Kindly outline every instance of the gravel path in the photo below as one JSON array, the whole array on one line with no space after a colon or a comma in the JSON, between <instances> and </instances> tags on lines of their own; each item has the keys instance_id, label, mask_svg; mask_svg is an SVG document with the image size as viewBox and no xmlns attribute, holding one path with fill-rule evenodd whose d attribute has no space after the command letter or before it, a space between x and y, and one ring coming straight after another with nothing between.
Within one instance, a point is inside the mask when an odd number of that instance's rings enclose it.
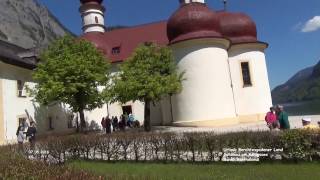
<instances>
[{"instance_id":1,"label":"gravel path","mask_svg":"<svg viewBox=\"0 0 320 180\"><path fill-rule=\"evenodd\" d=\"M246 131L268 131L269 129L266 125L264 121L260 121L262 122L254 123L250 123L242 124L231 126L217 127L219 128L209 127L180 127L160 126L154 127L154 131L159 132L176 132L180 133L185 132L213 132L211 131L218 133L237 132ZM302 128L301 118L305 117L310 117L312 120L312 124L317 124L318 121L320 121L320 115L313 115L309 116L290 116L289 118L290 124L292 129Z\"/></svg>"}]
</instances>

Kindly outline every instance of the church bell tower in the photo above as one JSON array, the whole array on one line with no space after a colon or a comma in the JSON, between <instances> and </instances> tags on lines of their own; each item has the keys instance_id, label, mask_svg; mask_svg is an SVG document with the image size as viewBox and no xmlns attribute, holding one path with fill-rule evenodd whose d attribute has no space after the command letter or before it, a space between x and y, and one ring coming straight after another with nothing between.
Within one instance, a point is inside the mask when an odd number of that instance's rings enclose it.
<instances>
[{"instance_id":1,"label":"church bell tower","mask_svg":"<svg viewBox=\"0 0 320 180\"><path fill-rule=\"evenodd\" d=\"M102 4L103 0L80 0L81 4L79 11L81 13L83 24L83 28L82 26L83 33L96 32L105 32L104 20L104 16L105 8Z\"/></svg>"}]
</instances>

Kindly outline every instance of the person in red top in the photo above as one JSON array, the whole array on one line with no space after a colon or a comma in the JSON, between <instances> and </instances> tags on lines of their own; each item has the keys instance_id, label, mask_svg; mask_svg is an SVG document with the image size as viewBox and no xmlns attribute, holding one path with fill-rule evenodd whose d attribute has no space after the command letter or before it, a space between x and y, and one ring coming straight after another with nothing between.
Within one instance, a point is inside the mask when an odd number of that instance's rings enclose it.
<instances>
[{"instance_id":1,"label":"person in red top","mask_svg":"<svg viewBox=\"0 0 320 180\"><path fill-rule=\"evenodd\" d=\"M278 128L279 128L279 124L277 120L277 116L275 110L275 108L274 107L270 107L270 111L266 114L265 119L266 122L268 127L269 127L270 131L271 130Z\"/></svg>"}]
</instances>

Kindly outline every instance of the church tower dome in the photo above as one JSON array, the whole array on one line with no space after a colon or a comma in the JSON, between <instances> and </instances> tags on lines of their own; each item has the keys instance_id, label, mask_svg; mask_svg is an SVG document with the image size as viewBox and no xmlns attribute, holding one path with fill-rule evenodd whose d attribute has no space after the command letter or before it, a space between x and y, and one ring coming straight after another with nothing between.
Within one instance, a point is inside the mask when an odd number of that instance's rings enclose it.
<instances>
[{"instance_id":1,"label":"church tower dome","mask_svg":"<svg viewBox=\"0 0 320 180\"><path fill-rule=\"evenodd\" d=\"M167 26L167 32L168 38L171 44L178 42L192 39L209 38L218 38L222 37L220 30L220 27L218 17L214 11L209 9L204 1L205 0L198 0L194 1L188 0L180 0L180 8L169 18Z\"/></svg>"},{"instance_id":2,"label":"church tower dome","mask_svg":"<svg viewBox=\"0 0 320 180\"><path fill-rule=\"evenodd\" d=\"M105 9L103 5L102 4L103 0L80 0L81 4L80 8L79 9L80 12L82 17L83 25L82 30L83 28L83 33L94 32L105 32L104 19L104 15Z\"/></svg>"},{"instance_id":3,"label":"church tower dome","mask_svg":"<svg viewBox=\"0 0 320 180\"><path fill-rule=\"evenodd\" d=\"M80 1L82 4L89 3L89 2L94 3L100 4L104 1L102 0L80 0Z\"/></svg>"},{"instance_id":4,"label":"church tower dome","mask_svg":"<svg viewBox=\"0 0 320 180\"><path fill-rule=\"evenodd\" d=\"M231 84L228 61L228 49L230 46L230 41L222 36L218 16L218 14L209 8L203 0L180 0L180 7L170 18L167 25L167 34L170 42L169 46L172 51L178 67L178 71L184 74L185 81L182 82L183 90L179 93L171 97L172 111L172 124L178 126L213 126L219 124L229 125L238 123L237 122ZM162 112L170 112L168 109Z\"/></svg>"},{"instance_id":5,"label":"church tower dome","mask_svg":"<svg viewBox=\"0 0 320 180\"><path fill-rule=\"evenodd\" d=\"M233 13L224 11L219 13L218 12L221 29L222 35L231 40L232 44L249 43L253 43L257 42L257 30L255 22L247 15L243 13Z\"/></svg>"}]
</instances>

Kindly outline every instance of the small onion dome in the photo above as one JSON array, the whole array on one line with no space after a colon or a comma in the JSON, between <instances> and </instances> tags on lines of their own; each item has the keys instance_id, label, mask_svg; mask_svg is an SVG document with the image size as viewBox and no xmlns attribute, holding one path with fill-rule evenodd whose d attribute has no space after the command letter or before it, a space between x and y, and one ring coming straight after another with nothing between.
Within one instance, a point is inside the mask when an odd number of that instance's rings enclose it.
<instances>
[{"instance_id":1,"label":"small onion dome","mask_svg":"<svg viewBox=\"0 0 320 180\"><path fill-rule=\"evenodd\" d=\"M174 43L186 40L204 38L221 38L222 36L220 31L220 27L218 18L215 12L209 9L206 4L202 3L190 3L188 4L184 4L169 18L167 26L167 35L169 40L171 44Z\"/></svg>"},{"instance_id":2,"label":"small onion dome","mask_svg":"<svg viewBox=\"0 0 320 180\"><path fill-rule=\"evenodd\" d=\"M243 13L242 13L221 12L218 13L220 22L221 30L223 36L231 40L233 45L234 44L245 43L250 43L257 42L257 30L256 25L252 19L250 17Z\"/></svg>"},{"instance_id":3,"label":"small onion dome","mask_svg":"<svg viewBox=\"0 0 320 180\"><path fill-rule=\"evenodd\" d=\"M80 39L82 39L86 40L90 42L99 50L105 55L108 55L110 50L110 49L105 39L104 33L98 32L88 32L90 33L86 33L81 36Z\"/></svg>"},{"instance_id":4,"label":"small onion dome","mask_svg":"<svg viewBox=\"0 0 320 180\"><path fill-rule=\"evenodd\" d=\"M104 1L102 0L81 0L79 1L83 4L88 3L96 3L100 4Z\"/></svg>"}]
</instances>

